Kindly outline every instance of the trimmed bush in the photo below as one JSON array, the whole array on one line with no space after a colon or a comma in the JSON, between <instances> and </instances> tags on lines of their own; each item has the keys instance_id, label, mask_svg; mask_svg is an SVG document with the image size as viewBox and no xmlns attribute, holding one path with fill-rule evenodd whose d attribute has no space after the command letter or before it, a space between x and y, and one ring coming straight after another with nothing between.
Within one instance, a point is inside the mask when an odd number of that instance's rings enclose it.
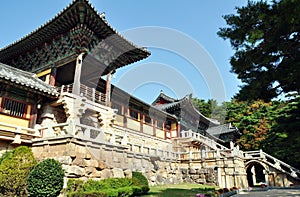
<instances>
[{"instance_id":1,"label":"trimmed bush","mask_svg":"<svg viewBox=\"0 0 300 197\"><path fill-rule=\"evenodd\" d=\"M147 179L141 172L133 171L132 174L132 179L133 185L141 187L142 191L141 195L142 194L146 194L150 190L148 181Z\"/></svg>"},{"instance_id":2,"label":"trimmed bush","mask_svg":"<svg viewBox=\"0 0 300 197\"><path fill-rule=\"evenodd\" d=\"M46 159L35 166L29 174L28 178L27 179L27 189L30 195L30 196L41 197L54 197L58 196L63 187L64 177L64 172L60 163L54 159Z\"/></svg>"},{"instance_id":3,"label":"trimmed bush","mask_svg":"<svg viewBox=\"0 0 300 197\"><path fill-rule=\"evenodd\" d=\"M26 179L31 170L37 163L37 162L30 148L24 146L20 146L5 154L2 159L0 166L0 192L5 196L19 196L17 197L27 196L27 192L26 190L27 184Z\"/></svg>"},{"instance_id":4,"label":"trimmed bush","mask_svg":"<svg viewBox=\"0 0 300 197\"><path fill-rule=\"evenodd\" d=\"M107 178L109 179L104 179L99 181L93 180L89 180L86 182L80 181L82 180L69 179L67 185L68 185L67 192L67 196L70 197L87 197L100 196L115 197L119 196L124 197L135 196L141 194L142 194L142 187L140 186L134 186L131 179L127 178Z\"/></svg>"},{"instance_id":5,"label":"trimmed bush","mask_svg":"<svg viewBox=\"0 0 300 197\"><path fill-rule=\"evenodd\" d=\"M67 197L108 197L107 194L101 191L86 192L80 191L82 192L72 192L68 193Z\"/></svg>"}]
</instances>

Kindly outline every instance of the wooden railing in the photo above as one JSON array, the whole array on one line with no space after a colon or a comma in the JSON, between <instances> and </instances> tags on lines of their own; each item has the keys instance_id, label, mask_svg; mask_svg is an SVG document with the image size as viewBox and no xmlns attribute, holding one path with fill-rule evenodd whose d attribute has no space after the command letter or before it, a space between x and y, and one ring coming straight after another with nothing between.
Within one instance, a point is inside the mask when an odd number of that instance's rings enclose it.
<instances>
[{"instance_id":1,"label":"wooden railing","mask_svg":"<svg viewBox=\"0 0 300 197\"><path fill-rule=\"evenodd\" d=\"M261 150L257 151L245 151L244 154L245 159L260 159L276 169L288 174L297 179L300 180L300 171L297 169L276 158L266 153Z\"/></svg>"},{"instance_id":2,"label":"wooden railing","mask_svg":"<svg viewBox=\"0 0 300 197\"><path fill-rule=\"evenodd\" d=\"M91 101L102 104L105 104L106 99L106 95L98 91L95 88L91 88L85 85L81 84L80 85L80 96L84 97ZM60 87L58 87L58 93L59 91L61 95L66 92L67 93L72 93L73 91L73 84L69 84L67 85L63 85Z\"/></svg>"}]
</instances>

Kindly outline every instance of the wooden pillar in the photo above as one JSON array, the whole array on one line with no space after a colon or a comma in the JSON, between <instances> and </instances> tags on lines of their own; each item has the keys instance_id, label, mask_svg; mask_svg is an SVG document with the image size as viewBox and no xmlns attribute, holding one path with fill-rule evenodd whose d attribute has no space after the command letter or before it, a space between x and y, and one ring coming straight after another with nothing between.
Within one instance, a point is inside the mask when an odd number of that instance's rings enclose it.
<instances>
[{"instance_id":1,"label":"wooden pillar","mask_svg":"<svg viewBox=\"0 0 300 197\"><path fill-rule=\"evenodd\" d=\"M81 73L83 58L84 53L79 54L76 60L76 65L75 69L74 80L72 92L73 94L80 95L80 83Z\"/></svg>"},{"instance_id":2,"label":"wooden pillar","mask_svg":"<svg viewBox=\"0 0 300 197\"><path fill-rule=\"evenodd\" d=\"M127 123L128 109L127 107L123 106L123 118L124 116L123 121L123 127L126 128L127 128Z\"/></svg>"},{"instance_id":3,"label":"wooden pillar","mask_svg":"<svg viewBox=\"0 0 300 197\"><path fill-rule=\"evenodd\" d=\"M110 71L107 75L106 80L106 106L110 107L108 106L110 106L111 94L111 76L114 70Z\"/></svg>"},{"instance_id":4,"label":"wooden pillar","mask_svg":"<svg viewBox=\"0 0 300 197\"><path fill-rule=\"evenodd\" d=\"M179 121L175 124L177 124L176 131L177 129L177 137L180 137L180 121Z\"/></svg>"},{"instance_id":5,"label":"wooden pillar","mask_svg":"<svg viewBox=\"0 0 300 197\"><path fill-rule=\"evenodd\" d=\"M155 119L151 120L153 121L153 136L156 137L156 132L157 120L153 120Z\"/></svg>"},{"instance_id":6,"label":"wooden pillar","mask_svg":"<svg viewBox=\"0 0 300 197\"><path fill-rule=\"evenodd\" d=\"M51 68L50 77L49 83L51 86L55 86L56 76L56 72L57 70L54 64Z\"/></svg>"},{"instance_id":7,"label":"wooden pillar","mask_svg":"<svg viewBox=\"0 0 300 197\"><path fill-rule=\"evenodd\" d=\"M143 125L145 121L145 117L143 113L142 112L138 113L140 114L140 120L139 118L140 124L140 132L143 132Z\"/></svg>"}]
</instances>

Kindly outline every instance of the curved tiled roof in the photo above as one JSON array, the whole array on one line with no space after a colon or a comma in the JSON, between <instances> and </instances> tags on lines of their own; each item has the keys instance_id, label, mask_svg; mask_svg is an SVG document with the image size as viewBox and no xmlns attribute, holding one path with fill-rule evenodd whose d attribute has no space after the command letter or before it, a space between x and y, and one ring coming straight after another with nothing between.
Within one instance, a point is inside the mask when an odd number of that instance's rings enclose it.
<instances>
[{"instance_id":1,"label":"curved tiled roof","mask_svg":"<svg viewBox=\"0 0 300 197\"><path fill-rule=\"evenodd\" d=\"M168 109L176 107L182 108L183 107L190 107L191 110L204 120L211 124L212 125L219 125L219 122L216 120L208 118L205 116L195 108L190 99L191 95L187 95L181 99L177 100L176 100L162 93L160 94L161 97L161 94L167 98L169 99L170 103L162 104L158 105L154 105L154 107L159 109L165 111ZM172 100L173 99L173 102L171 102Z\"/></svg>"},{"instance_id":2,"label":"curved tiled roof","mask_svg":"<svg viewBox=\"0 0 300 197\"><path fill-rule=\"evenodd\" d=\"M54 87L44 82L38 78L32 73L20 70L4 64L0 63L0 79L8 81L28 88L34 91L36 91L49 96L54 97L58 96L59 94Z\"/></svg>"},{"instance_id":3,"label":"curved tiled roof","mask_svg":"<svg viewBox=\"0 0 300 197\"><path fill-rule=\"evenodd\" d=\"M118 68L135 62L145 58L149 56L150 52L145 49L146 48L136 46L131 42L127 40L108 24L103 14L99 14L94 8L88 0L75 0L53 18L38 28L17 41L0 50L0 62L5 63L7 59L11 59L39 46L44 43L51 41L54 37L62 34L80 25L84 25L93 31L94 35L95 35L101 40L112 37L110 40L116 49L117 50L123 52L114 62L114 66Z\"/></svg>"}]
</instances>

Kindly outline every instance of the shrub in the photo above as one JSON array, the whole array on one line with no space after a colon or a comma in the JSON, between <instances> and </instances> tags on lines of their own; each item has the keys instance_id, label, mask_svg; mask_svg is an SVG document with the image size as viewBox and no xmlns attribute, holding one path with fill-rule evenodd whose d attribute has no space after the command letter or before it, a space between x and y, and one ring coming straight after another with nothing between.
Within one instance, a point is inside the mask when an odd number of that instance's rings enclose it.
<instances>
[{"instance_id":1,"label":"shrub","mask_svg":"<svg viewBox=\"0 0 300 197\"><path fill-rule=\"evenodd\" d=\"M123 197L132 196L134 193L134 191L132 187L128 186L126 187L119 188L117 189L118 195L119 197Z\"/></svg>"},{"instance_id":2,"label":"shrub","mask_svg":"<svg viewBox=\"0 0 300 197\"><path fill-rule=\"evenodd\" d=\"M140 172L133 171L132 174L132 179L133 185L141 187L142 191L141 195L142 194L145 194L150 190L148 181L146 177Z\"/></svg>"},{"instance_id":3,"label":"shrub","mask_svg":"<svg viewBox=\"0 0 300 197\"><path fill-rule=\"evenodd\" d=\"M107 178L109 179L104 179L99 181L93 180L89 180L85 182L81 180L71 179L69 179L67 185L68 187L66 191L67 191L67 196L70 197L87 197L100 196L115 197L119 196L123 197L132 196L136 196L142 194L142 187L133 185L132 180L133 179L125 178Z\"/></svg>"},{"instance_id":4,"label":"shrub","mask_svg":"<svg viewBox=\"0 0 300 197\"><path fill-rule=\"evenodd\" d=\"M40 197L54 197L58 196L63 187L64 179L63 181L64 176L64 172L60 163L54 159L46 159L34 167L30 173L27 179L27 189L28 191L31 196Z\"/></svg>"},{"instance_id":5,"label":"shrub","mask_svg":"<svg viewBox=\"0 0 300 197\"><path fill-rule=\"evenodd\" d=\"M65 191L70 192L74 192L83 191L83 187L84 181L82 180L72 178L68 180L67 185L67 190Z\"/></svg>"},{"instance_id":6,"label":"shrub","mask_svg":"<svg viewBox=\"0 0 300 197\"><path fill-rule=\"evenodd\" d=\"M95 191L85 192L81 191L79 192L72 192L68 193L67 197L108 197L107 194L101 191Z\"/></svg>"},{"instance_id":7,"label":"shrub","mask_svg":"<svg viewBox=\"0 0 300 197\"><path fill-rule=\"evenodd\" d=\"M4 152L0 158L0 164L1 164L3 160L9 156L10 153L11 155L11 151L8 151Z\"/></svg>"},{"instance_id":8,"label":"shrub","mask_svg":"<svg viewBox=\"0 0 300 197\"><path fill-rule=\"evenodd\" d=\"M0 165L0 192L5 196L27 196L26 185L27 187L26 179L31 170L36 164L37 162L30 148L23 146L19 146L5 155Z\"/></svg>"}]
</instances>

